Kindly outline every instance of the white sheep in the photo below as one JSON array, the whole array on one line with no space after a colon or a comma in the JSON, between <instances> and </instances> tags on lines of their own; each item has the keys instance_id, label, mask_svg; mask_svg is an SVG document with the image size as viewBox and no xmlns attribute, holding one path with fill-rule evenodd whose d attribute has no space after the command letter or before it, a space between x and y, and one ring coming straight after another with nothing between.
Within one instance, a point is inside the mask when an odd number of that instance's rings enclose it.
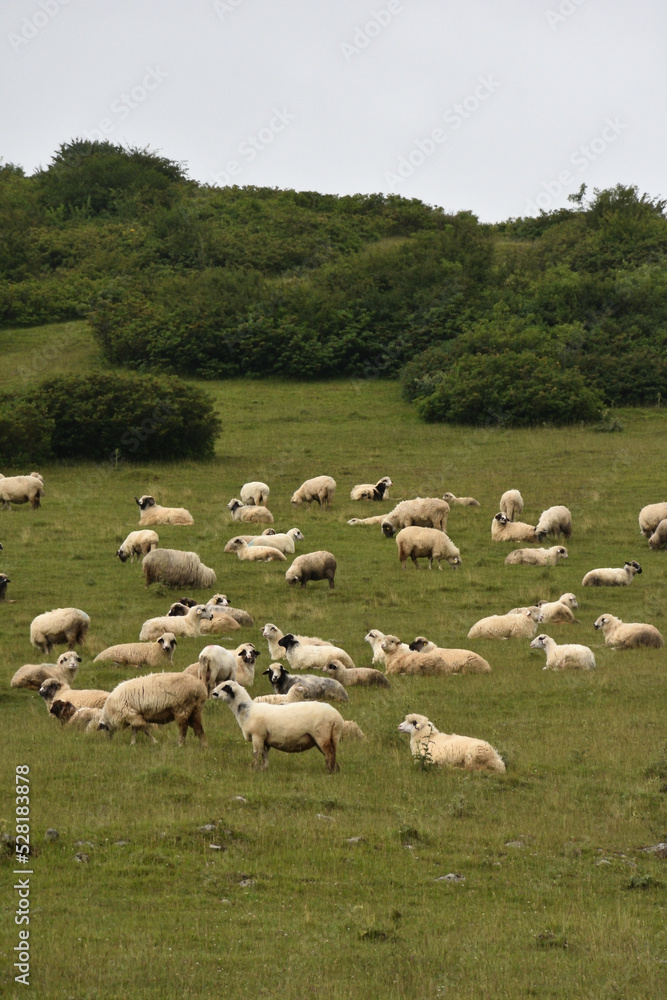
<instances>
[{"instance_id":1,"label":"white sheep","mask_svg":"<svg viewBox=\"0 0 667 1000\"><path fill-rule=\"evenodd\" d=\"M524 500L519 490L511 489L502 494L499 504L500 512L504 513L510 521L514 521L516 517L520 516L524 509Z\"/></svg>"},{"instance_id":2,"label":"white sheep","mask_svg":"<svg viewBox=\"0 0 667 1000\"><path fill-rule=\"evenodd\" d=\"M278 549L285 554L295 554L295 542L304 540L304 536L298 527L290 528L287 533L277 533L267 534L266 532L259 536L254 536L251 540L246 539L250 547L259 546L269 546Z\"/></svg>"},{"instance_id":3,"label":"white sheep","mask_svg":"<svg viewBox=\"0 0 667 1000\"><path fill-rule=\"evenodd\" d=\"M381 521L381 527L383 534L387 537L392 537L396 532L405 527L416 526L434 528L446 533L448 515L450 510L448 502L439 498L431 497L424 498L418 497L411 500L400 501Z\"/></svg>"},{"instance_id":4,"label":"white sheep","mask_svg":"<svg viewBox=\"0 0 667 1000\"><path fill-rule=\"evenodd\" d=\"M198 554L194 552L163 548L158 548L148 553L143 559L142 568L147 587L153 583L159 582L174 588L210 588L217 582L215 571L202 563Z\"/></svg>"},{"instance_id":5,"label":"white sheep","mask_svg":"<svg viewBox=\"0 0 667 1000\"><path fill-rule=\"evenodd\" d=\"M16 671L11 680L11 687L38 690L47 679L54 678L66 681L70 686L75 677L82 659L75 651L68 651L58 657L56 664L25 664Z\"/></svg>"},{"instance_id":6,"label":"white sheep","mask_svg":"<svg viewBox=\"0 0 667 1000\"><path fill-rule=\"evenodd\" d=\"M596 665L595 657L591 649L585 646L577 644L569 644L559 645L550 637L545 634L540 634L531 641L530 648L546 650L546 663L543 669L548 670L583 669L594 669Z\"/></svg>"},{"instance_id":7,"label":"white sheep","mask_svg":"<svg viewBox=\"0 0 667 1000\"><path fill-rule=\"evenodd\" d=\"M266 623L260 631L268 643L269 653L273 660L280 660L286 656L286 651L284 647L279 644L279 640L285 635L274 623ZM292 633L297 640L303 645L331 646L333 644L317 637L306 636ZM353 665L351 659L349 666Z\"/></svg>"},{"instance_id":8,"label":"white sheep","mask_svg":"<svg viewBox=\"0 0 667 1000\"><path fill-rule=\"evenodd\" d=\"M410 734L410 751L416 760L424 760L437 765L447 765L468 770L488 770L499 773L505 773L506 767L498 752L487 742L479 739L451 734L441 733L427 717L416 713L410 713L398 727L398 732Z\"/></svg>"},{"instance_id":9,"label":"white sheep","mask_svg":"<svg viewBox=\"0 0 667 1000\"><path fill-rule=\"evenodd\" d=\"M44 493L44 482L42 477L39 473L33 472L28 475L22 475L10 477L0 476L0 500L2 504L2 509L11 509L11 504L21 504L29 502L33 510L39 508L41 499Z\"/></svg>"},{"instance_id":10,"label":"white sheep","mask_svg":"<svg viewBox=\"0 0 667 1000\"><path fill-rule=\"evenodd\" d=\"M49 654L56 645L67 644L70 650L76 645L84 642L90 623L90 617L80 609L74 608L58 608L36 616L30 624L30 642L44 654Z\"/></svg>"},{"instance_id":11,"label":"white sheep","mask_svg":"<svg viewBox=\"0 0 667 1000\"><path fill-rule=\"evenodd\" d=\"M655 531L659 523L663 520L667 519L667 502L661 502L648 505L642 508L639 514L639 521L640 533L649 538Z\"/></svg>"},{"instance_id":12,"label":"white sheep","mask_svg":"<svg viewBox=\"0 0 667 1000\"><path fill-rule=\"evenodd\" d=\"M542 601L538 602L538 623L573 623L577 621L574 616L573 610L578 608L578 602L576 596L572 593L568 592L560 596L557 601L552 602Z\"/></svg>"},{"instance_id":13,"label":"white sheep","mask_svg":"<svg viewBox=\"0 0 667 1000\"><path fill-rule=\"evenodd\" d=\"M248 612L243 609L236 608L231 606L226 595L222 594L214 594L207 602L207 606L213 610L214 614L223 614L232 617L242 626L252 626L254 623L254 619ZM204 634L207 630L207 623L203 623L202 628Z\"/></svg>"},{"instance_id":14,"label":"white sheep","mask_svg":"<svg viewBox=\"0 0 667 1000\"><path fill-rule=\"evenodd\" d=\"M329 508L333 500L336 488L336 481L331 477L326 475L322 475L305 481L293 494L291 498L291 503L299 507L303 503L309 503L316 502L321 507Z\"/></svg>"},{"instance_id":15,"label":"white sheep","mask_svg":"<svg viewBox=\"0 0 667 1000\"><path fill-rule=\"evenodd\" d=\"M157 639L151 642L135 642L119 644L107 648L98 654L93 662L109 661L118 666L128 666L136 668L149 668L155 671L171 668L173 661L173 655L177 642L173 632L163 630Z\"/></svg>"},{"instance_id":16,"label":"white sheep","mask_svg":"<svg viewBox=\"0 0 667 1000\"><path fill-rule=\"evenodd\" d=\"M364 641L368 642L371 646L373 653L372 664L379 663L386 664L386 657L382 645L383 640L388 636L376 629L370 629L364 638ZM401 643L399 648L402 653L410 652L410 648L406 643Z\"/></svg>"},{"instance_id":17,"label":"white sheep","mask_svg":"<svg viewBox=\"0 0 667 1000\"><path fill-rule=\"evenodd\" d=\"M39 694L44 700L48 711L51 712L54 701L69 701L77 708L85 707L102 708L110 692L98 689L72 689L66 681L56 678L48 678L40 687Z\"/></svg>"},{"instance_id":18,"label":"white sheep","mask_svg":"<svg viewBox=\"0 0 667 1000\"><path fill-rule=\"evenodd\" d=\"M286 694L268 694L254 697L253 702L258 703L281 705L290 704L306 700L306 689L302 684L298 683L290 688Z\"/></svg>"},{"instance_id":19,"label":"white sheep","mask_svg":"<svg viewBox=\"0 0 667 1000\"><path fill-rule=\"evenodd\" d=\"M654 532L649 538L649 547L654 550L661 548L667 547L667 518L663 518L657 525Z\"/></svg>"},{"instance_id":20,"label":"white sheep","mask_svg":"<svg viewBox=\"0 0 667 1000\"><path fill-rule=\"evenodd\" d=\"M225 552L235 552L240 561L246 561L265 562L276 561L286 561L286 557L280 549L272 547L268 545L251 545L239 536L236 536L228 541L224 549Z\"/></svg>"},{"instance_id":21,"label":"white sheep","mask_svg":"<svg viewBox=\"0 0 667 1000\"><path fill-rule=\"evenodd\" d=\"M334 580L337 564L335 556L330 552L323 549L297 556L293 561L285 574L286 581L292 586L299 583L303 589L309 581L328 580L330 589L334 589Z\"/></svg>"},{"instance_id":22,"label":"white sheep","mask_svg":"<svg viewBox=\"0 0 667 1000\"><path fill-rule=\"evenodd\" d=\"M535 533L537 537L538 541L542 541L547 535L557 537L561 535L567 539L571 538L572 530L572 517L571 513L567 507L562 505L558 505L548 508L542 512L535 528Z\"/></svg>"},{"instance_id":23,"label":"white sheep","mask_svg":"<svg viewBox=\"0 0 667 1000\"><path fill-rule=\"evenodd\" d=\"M284 649L287 660L291 668L295 670L317 669L324 670L328 662L333 659L338 659L347 667L354 669L355 665L352 659L346 651L332 643L324 644L302 642L292 633L287 633L277 640L277 644Z\"/></svg>"},{"instance_id":24,"label":"white sheep","mask_svg":"<svg viewBox=\"0 0 667 1000\"><path fill-rule=\"evenodd\" d=\"M443 494L443 499L451 505L456 505L472 507L481 507L479 501L472 497L456 497L453 493L448 491Z\"/></svg>"},{"instance_id":25,"label":"white sheep","mask_svg":"<svg viewBox=\"0 0 667 1000\"><path fill-rule=\"evenodd\" d=\"M207 604L206 608L211 614L211 618L199 618L200 635L223 634L238 630L241 626L239 619L229 614L225 614L218 605ZM197 602L193 601L185 605L181 600L172 604L167 613L168 618L186 617L192 607L197 606ZM248 619L252 622L251 616L247 615Z\"/></svg>"},{"instance_id":26,"label":"white sheep","mask_svg":"<svg viewBox=\"0 0 667 1000\"><path fill-rule=\"evenodd\" d=\"M256 658L261 654L252 643L243 643L233 651L217 645L208 645L202 649L199 655L198 662L187 667L184 672L198 676L200 667L209 672L209 685L211 689L223 681L232 679L248 687L254 684Z\"/></svg>"},{"instance_id":27,"label":"white sheep","mask_svg":"<svg viewBox=\"0 0 667 1000\"><path fill-rule=\"evenodd\" d=\"M174 635L181 637L195 638L201 635L200 620L213 620L213 612L204 605L196 605L188 610L187 615L176 617L167 615L146 620L141 627L139 638L142 642L155 640L169 629ZM234 622L234 626L239 629L238 623ZM230 627L233 620L230 618Z\"/></svg>"},{"instance_id":28,"label":"white sheep","mask_svg":"<svg viewBox=\"0 0 667 1000\"><path fill-rule=\"evenodd\" d=\"M244 484L240 490L240 498L243 505L266 506L269 497L270 490L267 484L257 481L253 481Z\"/></svg>"},{"instance_id":29,"label":"white sheep","mask_svg":"<svg viewBox=\"0 0 667 1000\"><path fill-rule=\"evenodd\" d=\"M227 506L234 521L246 523L256 523L271 524L275 521L272 514L265 506L257 505L245 505L237 498L232 498Z\"/></svg>"},{"instance_id":30,"label":"white sheep","mask_svg":"<svg viewBox=\"0 0 667 1000\"><path fill-rule=\"evenodd\" d=\"M602 568L594 569L586 573L582 581L582 586L625 586L631 584L635 575L643 573L640 565L636 560L631 561L626 561L623 568Z\"/></svg>"},{"instance_id":31,"label":"white sheep","mask_svg":"<svg viewBox=\"0 0 667 1000\"><path fill-rule=\"evenodd\" d=\"M523 614L492 615L479 620L470 628L467 637L475 639L483 638L490 639L503 639L533 637L537 629L538 610L529 609Z\"/></svg>"},{"instance_id":32,"label":"white sheep","mask_svg":"<svg viewBox=\"0 0 667 1000\"><path fill-rule=\"evenodd\" d=\"M452 668L450 672L474 672L485 673L491 670L490 664L478 654L470 650L455 648L439 647L434 643L423 636L418 636L406 647L413 652L435 654Z\"/></svg>"},{"instance_id":33,"label":"white sheep","mask_svg":"<svg viewBox=\"0 0 667 1000\"><path fill-rule=\"evenodd\" d=\"M349 525L370 525L381 524L385 518L385 514L377 515L364 518L354 518L348 519L346 523Z\"/></svg>"},{"instance_id":34,"label":"white sheep","mask_svg":"<svg viewBox=\"0 0 667 1000\"><path fill-rule=\"evenodd\" d=\"M482 657L470 650L437 648L433 651L420 652L412 650L404 652L403 645L398 637L387 634L381 644L386 656L386 675L402 674L428 676L467 673L488 673L491 669L489 663Z\"/></svg>"},{"instance_id":35,"label":"white sheep","mask_svg":"<svg viewBox=\"0 0 667 1000\"><path fill-rule=\"evenodd\" d=\"M164 524L173 525L192 525L194 520L191 514L184 508L163 507L157 504L155 498L150 495L144 495L140 498L135 497L135 501L139 506L141 511L139 525L148 526Z\"/></svg>"},{"instance_id":36,"label":"white sheep","mask_svg":"<svg viewBox=\"0 0 667 1000\"><path fill-rule=\"evenodd\" d=\"M117 550L116 555L123 563L127 561L134 562L135 558L143 557L149 552L158 547L159 543L159 536L155 531L147 529L132 532L128 535Z\"/></svg>"},{"instance_id":37,"label":"white sheep","mask_svg":"<svg viewBox=\"0 0 667 1000\"><path fill-rule=\"evenodd\" d=\"M394 484L388 475L380 479L376 484L358 484L353 487L350 494L350 498L355 501L369 500L370 501L379 501L389 499L388 490Z\"/></svg>"},{"instance_id":38,"label":"white sheep","mask_svg":"<svg viewBox=\"0 0 667 1000\"><path fill-rule=\"evenodd\" d=\"M332 659L324 668L327 673L346 687L359 685L364 686L376 686L388 688L391 686L384 674L379 670L371 668L348 668L338 659Z\"/></svg>"},{"instance_id":39,"label":"white sheep","mask_svg":"<svg viewBox=\"0 0 667 1000\"><path fill-rule=\"evenodd\" d=\"M267 768L269 748L273 748L288 752L301 752L316 746L325 757L327 771L331 773L339 770L336 758L337 748L343 729L343 718L332 705L316 702L304 702L288 705L255 704L246 690L235 682L228 681L216 688L214 694L228 703L236 718L246 741L253 742L253 768Z\"/></svg>"},{"instance_id":40,"label":"white sheep","mask_svg":"<svg viewBox=\"0 0 667 1000\"><path fill-rule=\"evenodd\" d=\"M561 559L568 558L568 550L563 546L553 546L549 548L521 549L512 550L504 560L505 565L512 565L516 564L544 566L556 566Z\"/></svg>"},{"instance_id":41,"label":"white sheep","mask_svg":"<svg viewBox=\"0 0 667 1000\"><path fill-rule=\"evenodd\" d=\"M662 648L664 644L663 636L654 625L643 623L624 623L621 619L609 614L603 614L597 618L594 624L596 630L601 629L604 636L605 644L613 648L622 649L634 649L643 647L654 648Z\"/></svg>"},{"instance_id":42,"label":"white sheep","mask_svg":"<svg viewBox=\"0 0 667 1000\"><path fill-rule=\"evenodd\" d=\"M511 521L506 514L499 512L494 517L491 523L491 536L493 541L498 542L510 542L514 541L533 542L537 541L535 530L535 526L523 522L515 521Z\"/></svg>"},{"instance_id":43,"label":"white sheep","mask_svg":"<svg viewBox=\"0 0 667 1000\"><path fill-rule=\"evenodd\" d=\"M297 676L291 675L287 669L280 663L272 663L263 673L268 677L275 693L287 693L294 684L302 684L306 692L305 699L312 700L322 699L326 700L349 701L346 690L340 682L332 678L306 674Z\"/></svg>"},{"instance_id":44,"label":"white sheep","mask_svg":"<svg viewBox=\"0 0 667 1000\"><path fill-rule=\"evenodd\" d=\"M461 553L448 536L442 531L433 528L410 526L402 529L395 535L399 560L404 570L407 569L407 559L410 558L416 569L419 569L418 558L428 558L428 569L432 570L433 560L437 561L438 569L442 570L441 563L443 559L454 569L461 565Z\"/></svg>"}]
</instances>

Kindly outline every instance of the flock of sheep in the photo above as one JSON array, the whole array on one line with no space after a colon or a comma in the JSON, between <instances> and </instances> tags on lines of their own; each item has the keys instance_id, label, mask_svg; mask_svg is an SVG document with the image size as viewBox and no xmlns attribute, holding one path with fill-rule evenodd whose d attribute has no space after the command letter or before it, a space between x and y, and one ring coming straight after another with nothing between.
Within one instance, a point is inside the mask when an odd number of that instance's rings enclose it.
<instances>
[{"instance_id":1,"label":"flock of sheep","mask_svg":"<svg viewBox=\"0 0 667 1000\"><path fill-rule=\"evenodd\" d=\"M349 703L348 687L358 686L389 687L391 675L426 676L491 672L490 662L472 649L440 647L422 635L409 644L372 628L365 637L373 652L371 667L357 667L346 650L318 637L283 633L273 622L261 628L272 661L265 671L274 693L254 698L247 692L255 681L255 665L260 653L250 641L231 649L209 640L254 624L250 612L232 607L224 594L214 594L205 604L184 596L163 614L143 622L138 640L107 647L94 660L150 673L122 681L111 691L77 689L73 684L81 659L73 648L85 641L91 618L78 608L59 608L36 616L30 626L30 642L46 657L60 644L69 647L54 663L24 664L13 675L11 686L37 689L48 709L63 725L88 731L131 729L133 744L139 731L154 741L156 726L176 721L181 746L190 727L206 746L202 717L207 697L227 702L253 752L253 767L266 767L269 748L295 753L317 747L324 756L328 772L338 771L337 751L339 740L365 738L354 720L346 720L330 702ZM185 508L160 507L151 495L135 498L140 510L140 527L125 538L116 554L121 562L141 560L146 587L156 581L179 590L210 588L218 581L214 570L204 565L196 552L161 547L155 526L194 524L192 516ZM405 571L408 559L419 569L419 558L458 569L462 554L446 533L451 506L480 507L474 497L443 496L403 500L385 514L347 521L351 525L379 524L384 537L395 537L400 563ZM530 647L546 651L545 670L595 669L595 657L589 646L557 643L546 633L537 634L538 624L576 624L577 597L568 591L559 598L483 618L470 627L468 639L530 640ZM546 538L572 537L571 512L562 504L545 509L534 526L519 520L525 506L518 490L508 490L500 499L499 510L491 522L491 541L532 545L511 551L505 563L554 567L569 554L562 544L539 547ZM290 585L326 580L333 589L337 563L333 554L324 550L296 555L296 545L306 540L298 526L279 533L269 526L260 534L234 535L224 549L244 561L272 562L294 557L284 576ZM426 716L410 713L398 728L409 735L412 756L438 764L502 772L506 767L498 753L487 741L440 732ZM593 623L609 646L622 649L661 648L665 641L656 627L647 623L627 623L605 611ZM271 491L265 483L250 482L227 505L234 523L270 525L275 521L267 505ZM45 490L42 476L34 474L0 479L2 506L28 502L36 509ZM667 546L667 502L645 506L639 514L640 530L653 549ZM293 506L316 503L326 510L333 502L337 483L328 475L304 482L291 496ZM638 562L629 559L622 568L594 568L585 574L581 586L627 586L642 569ZM209 637L196 662L179 672L173 670L173 654L179 638ZM375 484L359 484L350 491L352 500L386 501L392 482L386 475Z\"/></svg>"}]
</instances>

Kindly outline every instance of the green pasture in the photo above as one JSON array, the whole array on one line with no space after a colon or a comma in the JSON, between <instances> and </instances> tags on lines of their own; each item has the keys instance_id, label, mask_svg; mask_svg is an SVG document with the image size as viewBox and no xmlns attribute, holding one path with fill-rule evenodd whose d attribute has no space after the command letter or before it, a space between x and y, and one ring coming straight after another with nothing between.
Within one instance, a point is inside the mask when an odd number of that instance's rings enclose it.
<instances>
[{"instance_id":1,"label":"green pasture","mask_svg":"<svg viewBox=\"0 0 667 1000\"><path fill-rule=\"evenodd\" d=\"M30 988L15 983L15 856L3 855L0 996L57 1000L163 1000L212 997L356 1000L405 998L467 1000L660 1000L667 991L667 859L645 849L667 840L667 649L615 652L604 647L592 624L603 611L667 630L667 551L651 552L636 523L640 507L667 498L667 410L614 410L623 431L464 429L420 423L395 383L351 380L304 384L259 379L200 384L214 395L224 427L211 462L55 464L41 468L47 486L42 508L0 511L0 568L12 579L0 615L2 756L0 822L5 833L14 833L14 768L29 764L31 837ZM191 732L181 750L173 724L158 732L159 745L68 732L48 716L37 693L9 688L10 676L22 663L42 661L28 641L31 618L54 607L75 605L92 616L76 686L111 688L130 673L91 663L96 653L112 643L137 640L143 620L165 612L179 594L159 585L145 589L139 564L120 564L113 553L138 522L135 494L191 510L193 527L158 527L162 546L195 550L218 575L216 589L253 614L256 624L221 643L254 642L261 651L253 693L267 692L268 650L258 630L264 623L333 639L365 667L372 657L363 637L372 626L410 641L420 633L445 646L470 646L490 660L491 675L442 678L393 678L391 691L353 688L341 714L358 722L368 739L339 747L340 774L328 776L320 753L270 754L266 773L250 771L251 752L227 706L209 702L203 718L210 748L202 750ZM252 565L222 551L236 530L225 505L249 479L266 480L278 531L298 525L306 536L298 551L329 548L339 561L335 587L288 588L282 563ZM399 499L444 493L477 496L481 509L452 508L448 532L463 553L461 570L401 570L394 543L376 527L349 527L346 519L386 511ZM569 591L579 597L578 625L547 628L557 641L590 644L598 659L595 673L543 672L544 654L522 641L467 641L467 630L478 618ZM568 559L555 568L504 567L509 546L490 542L490 523L503 490L520 488L531 524L546 506L564 502L574 514ZM98 370L100 363L85 323L0 334L0 390L9 391L52 372ZM397 724L412 711L427 714L440 729L488 739L508 763L505 776L439 770L414 763ZM291 509L290 495L305 477L332 474L339 486L332 510ZM581 578L591 567L620 565L637 558L644 569L629 588L581 589ZM352 485L392 477L391 500L380 505L349 501ZM194 662L206 639L181 639L174 659L176 670Z\"/></svg>"}]
</instances>

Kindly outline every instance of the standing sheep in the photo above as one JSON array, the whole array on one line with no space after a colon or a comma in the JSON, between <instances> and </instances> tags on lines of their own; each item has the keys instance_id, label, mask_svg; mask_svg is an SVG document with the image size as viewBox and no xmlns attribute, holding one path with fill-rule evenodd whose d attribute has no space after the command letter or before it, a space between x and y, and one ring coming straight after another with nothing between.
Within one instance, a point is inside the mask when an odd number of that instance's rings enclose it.
<instances>
[{"instance_id":1,"label":"standing sheep","mask_svg":"<svg viewBox=\"0 0 667 1000\"><path fill-rule=\"evenodd\" d=\"M493 541L498 542L510 542L514 541L529 542L533 542L537 541L535 526L522 522L514 521L510 521L506 514L499 512L494 517L491 524L491 536Z\"/></svg>"},{"instance_id":2,"label":"standing sheep","mask_svg":"<svg viewBox=\"0 0 667 1000\"><path fill-rule=\"evenodd\" d=\"M550 637L545 634L540 634L530 642L530 648L546 650L546 663L543 669L548 670L583 669L594 669L596 665L594 654L588 647L577 644L569 644L559 645Z\"/></svg>"},{"instance_id":3,"label":"standing sheep","mask_svg":"<svg viewBox=\"0 0 667 1000\"><path fill-rule=\"evenodd\" d=\"M150 495L144 495L140 498L135 497L135 501L139 506L141 511L139 525L144 526L150 526L163 524L174 525L192 525L194 521L193 516L184 508L174 508L157 505L154 497Z\"/></svg>"},{"instance_id":4,"label":"standing sheep","mask_svg":"<svg viewBox=\"0 0 667 1000\"><path fill-rule=\"evenodd\" d=\"M149 552L158 547L159 543L159 536L155 531L151 530L132 531L121 544L115 555L124 563L127 561L134 562L135 558L143 557Z\"/></svg>"},{"instance_id":5,"label":"standing sheep","mask_svg":"<svg viewBox=\"0 0 667 1000\"><path fill-rule=\"evenodd\" d=\"M393 484L391 479L387 475L378 481L375 485L371 484L359 484L354 486L350 494L350 498L355 501L369 500L370 501L379 501L388 499L388 490Z\"/></svg>"},{"instance_id":6,"label":"standing sheep","mask_svg":"<svg viewBox=\"0 0 667 1000\"><path fill-rule=\"evenodd\" d=\"M272 514L265 506L253 505L245 505L237 498L232 498L227 506L234 521L248 523L258 523L271 524L275 521Z\"/></svg>"},{"instance_id":7,"label":"standing sheep","mask_svg":"<svg viewBox=\"0 0 667 1000\"><path fill-rule=\"evenodd\" d=\"M643 573L640 564L636 561L631 561L626 561L623 568L602 568L594 569L586 573L582 581L582 586L623 586L630 585L635 575Z\"/></svg>"},{"instance_id":8,"label":"standing sheep","mask_svg":"<svg viewBox=\"0 0 667 1000\"><path fill-rule=\"evenodd\" d=\"M568 550L563 546L553 546L549 548L521 549L512 550L504 560L505 565L511 565L515 564L545 566L556 566L561 559L568 558Z\"/></svg>"},{"instance_id":9,"label":"standing sheep","mask_svg":"<svg viewBox=\"0 0 667 1000\"><path fill-rule=\"evenodd\" d=\"M19 688L23 687L38 690L47 679L54 678L65 681L70 687L82 658L74 651L69 651L59 656L56 664L25 664L16 671L11 680L11 687Z\"/></svg>"},{"instance_id":10,"label":"standing sheep","mask_svg":"<svg viewBox=\"0 0 667 1000\"><path fill-rule=\"evenodd\" d=\"M648 505L642 508L639 514L639 521L640 533L649 538L655 531L658 525L662 520L667 519L667 502L661 502Z\"/></svg>"},{"instance_id":11,"label":"standing sheep","mask_svg":"<svg viewBox=\"0 0 667 1000\"><path fill-rule=\"evenodd\" d=\"M667 547L667 518L663 518L657 525L654 532L649 538L649 547L654 550L661 548Z\"/></svg>"},{"instance_id":12,"label":"standing sheep","mask_svg":"<svg viewBox=\"0 0 667 1000\"><path fill-rule=\"evenodd\" d=\"M413 712L406 716L404 721L398 726L398 732L410 734L410 747L413 757L418 760L426 760L438 765L446 765L463 768L467 770L488 770L498 773L504 773L506 769L504 762L496 750L486 741L458 735L441 733L427 717Z\"/></svg>"},{"instance_id":13,"label":"standing sheep","mask_svg":"<svg viewBox=\"0 0 667 1000\"><path fill-rule=\"evenodd\" d=\"M454 570L461 565L461 558L459 550L445 533L437 529L412 526L401 529L396 536L399 560L404 570L407 570L407 559L410 558L416 569L419 569L418 558L424 557L428 559L428 569L432 569L433 559L437 561L439 570L442 570L441 562L444 558Z\"/></svg>"},{"instance_id":14,"label":"standing sheep","mask_svg":"<svg viewBox=\"0 0 667 1000\"><path fill-rule=\"evenodd\" d=\"M507 491L501 496L499 504L500 512L504 513L510 521L514 521L516 517L520 516L523 512L524 508L524 502L521 494L517 489L512 489Z\"/></svg>"},{"instance_id":15,"label":"standing sheep","mask_svg":"<svg viewBox=\"0 0 667 1000\"><path fill-rule=\"evenodd\" d=\"M188 666L184 672L197 676L200 668L210 672L209 689L213 689L217 684L227 680L234 680L246 687L252 686L254 682L256 658L262 653L256 649L252 643L243 643L233 651L217 645L207 645L199 654L198 663Z\"/></svg>"},{"instance_id":16,"label":"standing sheep","mask_svg":"<svg viewBox=\"0 0 667 1000\"><path fill-rule=\"evenodd\" d=\"M163 548L158 548L148 553L143 559L142 568L147 587L154 583L159 582L173 588L210 588L217 582L215 571L202 563L198 554L194 552Z\"/></svg>"},{"instance_id":17,"label":"standing sheep","mask_svg":"<svg viewBox=\"0 0 667 1000\"><path fill-rule=\"evenodd\" d=\"M336 488L336 482L331 476L323 475L305 481L293 494L291 498L291 503L299 507L303 503L308 503L317 502L319 506L329 508L333 500Z\"/></svg>"},{"instance_id":18,"label":"standing sheep","mask_svg":"<svg viewBox=\"0 0 667 1000\"><path fill-rule=\"evenodd\" d=\"M41 498L44 493L44 482L42 477L38 472L33 472L29 475L23 476L4 477L0 475L0 500L2 504L2 509L11 509L11 504L23 504L29 502L33 510L41 507Z\"/></svg>"},{"instance_id":19,"label":"standing sheep","mask_svg":"<svg viewBox=\"0 0 667 1000\"><path fill-rule=\"evenodd\" d=\"M567 539L571 538L572 530L572 515L568 508L562 505L557 505L544 510L541 514L535 529L535 533L538 541L542 541L548 534L556 538L561 535Z\"/></svg>"},{"instance_id":20,"label":"standing sheep","mask_svg":"<svg viewBox=\"0 0 667 1000\"><path fill-rule=\"evenodd\" d=\"M174 650L177 644L175 636L172 632L163 632L155 642L138 642L119 644L109 647L98 654L92 662L105 661L111 661L116 666L130 666L136 668L151 668L155 670L171 669Z\"/></svg>"},{"instance_id":21,"label":"standing sheep","mask_svg":"<svg viewBox=\"0 0 667 1000\"><path fill-rule=\"evenodd\" d=\"M605 644L615 649L634 649L643 647L654 648L663 648L664 640L659 630L651 624L639 623L624 623L621 619L609 614L603 614L595 621L594 626L596 630L601 629L604 636Z\"/></svg>"},{"instance_id":22,"label":"standing sheep","mask_svg":"<svg viewBox=\"0 0 667 1000\"><path fill-rule=\"evenodd\" d=\"M400 502L381 520L381 528L385 537L392 537L396 532L405 527L416 526L434 528L446 533L448 515L450 510L448 503L440 498L417 498Z\"/></svg>"},{"instance_id":23,"label":"standing sheep","mask_svg":"<svg viewBox=\"0 0 667 1000\"><path fill-rule=\"evenodd\" d=\"M334 579L337 567L337 563L334 554L325 550L318 550L313 552L300 555L295 558L285 574L286 581L293 586L299 582L303 589L309 581L328 580L330 589L334 589Z\"/></svg>"},{"instance_id":24,"label":"standing sheep","mask_svg":"<svg viewBox=\"0 0 667 1000\"><path fill-rule=\"evenodd\" d=\"M240 498L243 505L266 506L270 494L270 490L267 484L257 481L253 481L244 484L240 490Z\"/></svg>"},{"instance_id":25,"label":"standing sheep","mask_svg":"<svg viewBox=\"0 0 667 1000\"><path fill-rule=\"evenodd\" d=\"M70 650L77 644L83 644L90 624L90 618L85 612L75 608L58 608L37 616L33 620L30 627L30 642L44 654L49 654L56 645L67 644Z\"/></svg>"}]
</instances>

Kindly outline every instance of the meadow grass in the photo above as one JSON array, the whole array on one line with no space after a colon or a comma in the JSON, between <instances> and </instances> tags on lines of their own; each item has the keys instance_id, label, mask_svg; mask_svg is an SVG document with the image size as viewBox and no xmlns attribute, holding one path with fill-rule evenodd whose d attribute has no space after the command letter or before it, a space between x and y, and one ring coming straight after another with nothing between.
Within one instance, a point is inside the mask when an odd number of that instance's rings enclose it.
<instances>
[{"instance_id":1,"label":"meadow grass","mask_svg":"<svg viewBox=\"0 0 667 1000\"><path fill-rule=\"evenodd\" d=\"M622 434L587 429L512 431L422 425L394 383L345 381L310 384L244 380L203 384L215 397L224 427L211 462L56 464L43 467L47 490L41 509L0 512L3 569L12 579L0 616L0 706L5 744L1 772L3 830L14 830L14 766L30 764L33 861L31 908L32 989L41 998L283 997L288 998L452 998L654 1000L665 995L667 973L666 860L642 849L667 839L667 726L665 722L665 649L617 652L605 648L591 624L604 611L667 629L667 555L651 551L638 532L637 513L644 504L665 499L667 416L663 410L621 410ZM251 751L226 705L207 703L203 722L211 747L203 751L191 735L179 750L175 726L161 728L158 745L67 732L48 716L38 694L8 687L17 666L43 659L28 643L29 623L36 614L56 606L81 606L93 619L76 685L109 688L131 673L90 662L107 644L136 640L143 620L165 612L176 594L159 585L145 590L140 567L115 560L117 545L139 522L135 494L192 510L194 527L158 527L161 545L195 550L219 574L216 589L253 614L256 623L222 644L251 640L262 650L253 694L267 691L268 652L258 630L265 623L334 639L362 666L372 657L363 637L371 626L409 640L422 633L442 645L472 646L493 665L490 676L392 679L391 690L351 689L342 714L359 722L368 739L339 747L340 774L328 777L320 754L270 754L267 773L250 771ZM225 506L249 478L268 481L278 531L298 524L306 537L298 551L329 548L339 560L336 587L287 588L283 564L250 565L221 550L236 531ZM401 571L395 547L376 527L348 527L346 519L388 510L397 499L445 492L477 496L481 509L452 508L448 531L463 553L460 571ZM527 641L467 641L467 630L477 618L571 590L580 598L579 625L547 628L557 641L579 641L594 648L598 665L593 674L545 672L543 652L529 650ZM504 567L510 546L490 543L490 523L505 488L520 487L531 524L553 502L570 506L575 526L568 559L555 568ZM440 729L486 738L505 756L507 773L501 776L442 770L414 763L397 725L411 710L427 714ZM42 375L35 357L49 358L49 370L100 364L84 323L2 334L3 390ZM9 997L25 995L11 968L18 928L13 924L12 855L3 864L2 988ZM333 474L339 486L332 510L292 509L288 498L305 477ZM581 589L585 571L638 558L644 571L627 589ZM395 483L387 504L352 503L349 489L388 473ZM196 660L204 640L182 639L175 654L177 670ZM70 356L60 345L71 336L77 346ZM60 831L56 842L44 841L47 827Z\"/></svg>"}]
</instances>

